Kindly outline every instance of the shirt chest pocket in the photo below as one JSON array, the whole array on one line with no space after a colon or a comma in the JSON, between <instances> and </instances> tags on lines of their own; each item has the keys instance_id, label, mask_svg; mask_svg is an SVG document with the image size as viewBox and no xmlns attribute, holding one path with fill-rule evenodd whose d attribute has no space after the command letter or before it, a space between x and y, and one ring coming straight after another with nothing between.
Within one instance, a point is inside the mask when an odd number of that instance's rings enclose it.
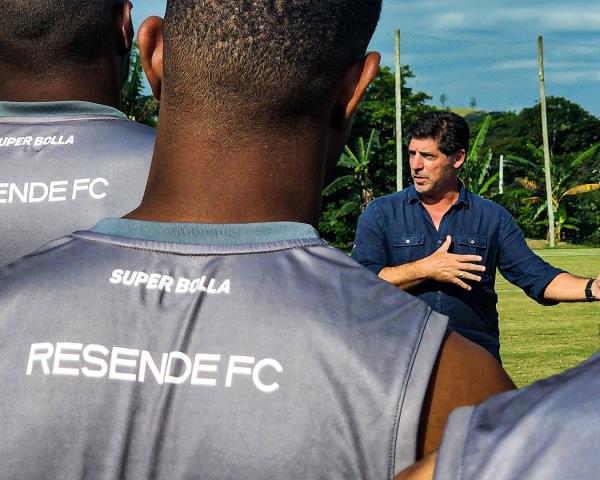
<instances>
[{"instance_id":1,"label":"shirt chest pocket","mask_svg":"<svg viewBox=\"0 0 600 480\"><path fill-rule=\"evenodd\" d=\"M393 266L415 261L424 257L424 234L397 234L392 236L392 258L391 258Z\"/></svg>"},{"instance_id":2,"label":"shirt chest pocket","mask_svg":"<svg viewBox=\"0 0 600 480\"><path fill-rule=\"evenodd\" d=\"M453 253L459 254L478 255L482 256L485 259L488 246L488 241L487 236L475 235L454 235L454 249Z\"/></svg>"}]
</instances>

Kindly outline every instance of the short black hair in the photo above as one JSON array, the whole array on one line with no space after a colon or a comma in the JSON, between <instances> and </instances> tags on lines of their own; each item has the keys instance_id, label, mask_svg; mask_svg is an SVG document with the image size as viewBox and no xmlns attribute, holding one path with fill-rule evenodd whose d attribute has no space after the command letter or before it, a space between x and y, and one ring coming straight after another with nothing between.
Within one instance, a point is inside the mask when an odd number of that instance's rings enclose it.
<instances>
[{"instance_id":1,"label":"short black hair","mask_svg":"<svg viewBox=\"0 0 600 480\"><path fill-rule=\"evenodd\" d=\"M470 130L466 120L462 117L452 112L444 111L430 111L419 115L414 123L409 129L407 139L408 144L413 138L420 139L426 139L430 138L437 141L439 150L447 156L451 156L462 150L468 152L470 136Z\"/></svg>"},{"instance_id":2,"label":"short black hair","mask_svg":"<svg viewBox=\"0 0 600 480\"><path fill-rule=\"evenodd\" d=\"M164 78L165 90L178 106L188 107L192 98L199 108L198 114L207 113L206 109L227 112L239 107L247 114L262 120L280 121L284 118L313 114L335 86L336 82L348 67L363 57L378 21L381 10L381 0L168 0L165 21L165 69Z\"/></svg>"},{"instance_id":3,"label":"short black hair","mask_svg":"<svg viewBox=\"0 0 600 480\"><path fill-rule=\"evenodd\" d=\"M45 72L63 64L72 64L95 60L113 46L106 43L110 37L110 33L114 26L114 13L124 4L123 0L0 0L0 61L20 70L35 72Z\"/></svg>"}]
</instances>

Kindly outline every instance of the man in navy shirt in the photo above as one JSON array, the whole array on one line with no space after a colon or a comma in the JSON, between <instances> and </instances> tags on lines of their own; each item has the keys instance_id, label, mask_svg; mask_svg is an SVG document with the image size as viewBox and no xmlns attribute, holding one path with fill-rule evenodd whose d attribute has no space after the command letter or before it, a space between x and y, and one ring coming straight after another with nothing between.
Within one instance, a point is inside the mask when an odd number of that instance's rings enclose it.
<instances>
[{"instance_id":1,"label":"man in navy shirt","mask_svg":"<svg viewBox=\"0 0 600 480\"><path fill-rule=\"evenodd\" d=\"M358 221L353 258L386 280L424 300L435 310L449 316L451 328L482 346L500 360L497 304L497 296L494 289L496 267L507 280L523 289L532 298L544 306L563 301L600 301L600 275L595 279L578 278L548 264L530 250L517 224L505 209L466 190L458 180L458 171L466 159L470 135L469 128L464 118L449 112L428 112L421 116L409 132L409 146L410 164L414 185L404 190L372 201Z\"/></svg>"}]
</instances>

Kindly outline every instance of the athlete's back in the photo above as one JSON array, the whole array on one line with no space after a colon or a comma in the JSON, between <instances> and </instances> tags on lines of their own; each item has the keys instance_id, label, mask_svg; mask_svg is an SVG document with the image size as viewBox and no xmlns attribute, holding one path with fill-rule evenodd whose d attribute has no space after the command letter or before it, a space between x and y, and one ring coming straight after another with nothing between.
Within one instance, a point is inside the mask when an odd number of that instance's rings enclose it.
<instances>
[{"instance_id":1,"label":"athlete's back","mask_svg":"<svg viewBox=\"0 0 600 480\"><path fill-rule=\"evenodd\" d=\"M7 264L35 250L48 242L77 230L89 228L102 218L124 215L138 206L144 193L155 139L155 129L127 120L126 116L114 108L87 102L42 102L38 103L0 102L0 214L3 226L0 230L0 265Z\"/></svg>"},{"instance_id":2,"label":"athlete's back","mask_svg":"<svg viewBox=\"0 0 600 480\"><path fill-rule=\"evenodd\" d=\"M415 460L420 413L429 378L446 329L446 318L433 313L425 304L397 290L319 239L311 227L300 224L209 225L171 224L114 220L101 222L93 232L78 233L0 270L0 329L2 333L0 383L11 387L0 390L3 412L0 461L4 478L195 478L212 479L235 478L387 478Z\"/></svg>"},{"instance_id":3,"label":"athlete's back","mask_svg":"<svg viewBox=\"0 0 600 480\"><path fill-rule=\"evenodd\" d=\"M48 242L77 230L89 228L104 217L124 215L139 205L145 189L155 138L154 129L132 122L120 110L122 103L122 88L130 72L130 56L133 43L132 3L122 0L101 0L78 2L76 9L70 0L0 0L0 155L0 267L32 252Z\"/></svg>"}]
</instances>

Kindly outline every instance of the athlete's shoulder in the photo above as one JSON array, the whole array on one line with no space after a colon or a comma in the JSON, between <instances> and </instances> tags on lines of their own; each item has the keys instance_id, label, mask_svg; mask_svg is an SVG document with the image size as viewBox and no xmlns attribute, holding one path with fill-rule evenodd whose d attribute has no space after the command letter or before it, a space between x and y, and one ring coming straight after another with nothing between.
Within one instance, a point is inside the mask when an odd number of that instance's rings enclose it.
<instances>
[{"instance_id":1,"label":"athlete's shoulder","mask_svg":"<svg viewBox=\"0 0 600 480\"><path fill-rule=\"evenodd\" d=\"M312 249L312 256L318 256L317 260L307 270L311 283L318 286L317 291L328 292L323 301L336 302L343 308L340 312L360 322L384 316L397 319L410 319L415 322L424 321L430 316L430 308L423 302L417 298L380 279L377 275L354 260L347 254L338 249L329 247Z\"/></svg>"},{"instance_id":2,"label":"athlete's shoulder","mask_svg":"<svg viewBox=\"0 0 600 480\"><path fill-rule=\"evenodd\" d=\"M469 407L455 410L448 421L438 456L435 478L494 479L541 478L548 479L577 478L596 478L600 463L600 458L597 454L597 446L600 441L600 430L596 427L600 421L597 399L600 394L600 354L596 354L586 362L561 374L540 381L521 389L499 394L474 407ZM469 462L463 461L468 451Z\"/></svg>"}]
</instances>

